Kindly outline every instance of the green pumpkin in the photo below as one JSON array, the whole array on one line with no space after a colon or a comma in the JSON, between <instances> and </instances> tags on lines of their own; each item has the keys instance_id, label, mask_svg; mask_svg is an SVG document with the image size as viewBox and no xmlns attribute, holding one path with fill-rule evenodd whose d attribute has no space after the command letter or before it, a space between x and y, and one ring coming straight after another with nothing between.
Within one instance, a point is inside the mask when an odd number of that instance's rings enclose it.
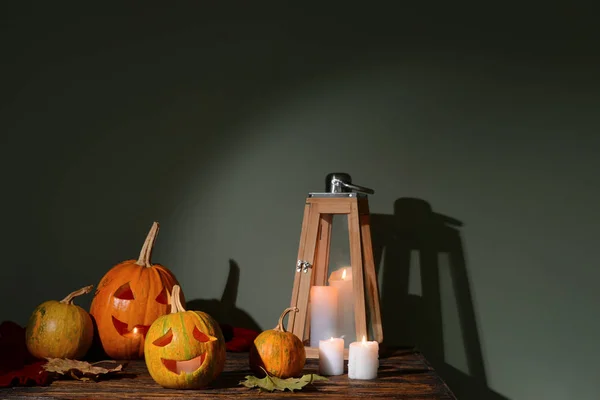
<instances>
[{"instance_id":1,"label":"green pumpkin","mask_svg":"<svg viewBox=\"0 0 600 400\"><path fill-rule=\"evenodd\" d=\"M179 297L180 287L175 285L170 299L171 313L160 317L154 321L147 333L144 345L145 362L148 370L153 380L165 388L180 389L196 389L206 387L221 374L224 368L226 355L226 347L224 338L219 325L209 314L198 311L186 311L182 305Z\"/></svg>"},{"instance_id":2,"label":"green pumpkin","mask_svg":"<svg viewBox=\"0 0 600 400\"><path fill-rule=\"evenodd\" d=\"M91 346L94 332L91 317L83 308L73 304L73 299L80 295L88 293L92 290L93 286L88 286L71 293L59 302L55 300L47 301L37 306L30 318L26 328L26 345L29 352L32 356L42 359L47 358L58 358L79 359L85 356Z\"/></svg>"}]
</instances>

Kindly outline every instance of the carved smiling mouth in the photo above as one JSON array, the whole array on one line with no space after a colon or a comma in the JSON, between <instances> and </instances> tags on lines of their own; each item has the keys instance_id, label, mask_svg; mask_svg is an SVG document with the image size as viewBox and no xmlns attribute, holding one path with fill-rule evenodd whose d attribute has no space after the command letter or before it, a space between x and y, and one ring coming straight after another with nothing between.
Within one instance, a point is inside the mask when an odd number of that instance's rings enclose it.
<instances>
[{"instance_id":1,"label":"carved smiling mouth","mask_svg":"<svg viewBox=\"0 0 600 400\"><path fill-rule=\"evenodd\" d=\"M128 324L112 316L113 325L117 331L121 336L132 337L135 335L141 335L142 338L144 338L150 326L144 325L135 325L130 331L128 328Z\"/></svg>"},{"instance_id":2,"label":"carved smiling mouth","mask_svg":"<svg viewBox=\"0 0 600 400\"><path fill-rule=\"evenodd\" d=\"M206 357L206 353L201 354L201 355L191 359L187 360L180 361L161 358L163 365L170 371L176 374L187 373L189 374L194 372L200 368L204 362Z\"/></svg>"}]
</instances>

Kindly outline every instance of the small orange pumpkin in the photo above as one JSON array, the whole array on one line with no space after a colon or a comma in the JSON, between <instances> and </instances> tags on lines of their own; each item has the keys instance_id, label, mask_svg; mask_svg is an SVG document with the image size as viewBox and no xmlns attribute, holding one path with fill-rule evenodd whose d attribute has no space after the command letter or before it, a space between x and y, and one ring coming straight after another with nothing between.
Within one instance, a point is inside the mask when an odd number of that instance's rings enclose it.
<instances>
[{"instance_id":1,"label":"small orange pumpkin","mask_svg":"<svg viewBox=\"0 0 600 400\"><path fill-rule=\"evenodd\" d=\"M92 343L93 337L93 326L91 318L87 311L72 303L75 297L88 293L92 290L93 284L71 293L61 301L51 300L41 304L33 311L26 328L26 345L30 354L37 358L60 358L79 359L86 355Z\"/></svg>"},{"instance_id":2,"label":"small orange pumpkin","mask_svg":"<svg viewBox=\"0 0 600 400\"><path fill-rule=\"evenodd\" d=\"M266 370L270 375L282 378L296 377L302 374L306 359L306 355L303 343L297 336L290 332L287 332L283 326L283 318L291 311L297 312L298 308L286 308L279 318L278 325L273 329L264 331L256 337L250 350L249 357L250 368L259 376L264 376L262 369Z\"/></svg>"},{"instance_id":3,"label":"small orange pumpkin","mask_svg":"<svg viewBox=\"0 0 600 400\"><path fill-rule=\"evenodd\" d=\"M154 222L148 234L140 253L138 260L127 260L111 268L104 276L98 286L90 308L90 313L95 318L102 347L108 356L114 359L133 359L142 357L144 349L144 339L151 324L159 317L169 312L168 296L173 286L178 283L173 273L164 266L151 263L151 254L159 229L159 224ZM185 303L182 292L180 302Z\"/></svg>"},{"instance_id":4,"label":"small orange pumpkin","mask_svg":"<svg viewBox=\"0 0 600 400\"><path fill-rule=\"evenodd\" d=\"M199 311L186 311L180 301L179 295L180 287L175 284L171 298L171 313L160 317L151 325L145 340L145 359L147 368L151 376L157 383L166 388L181 389L196 389L205 387L222 373L225 364L226 352L225 340L219 325L209 314Z\"/></svg>"}]
</instances>

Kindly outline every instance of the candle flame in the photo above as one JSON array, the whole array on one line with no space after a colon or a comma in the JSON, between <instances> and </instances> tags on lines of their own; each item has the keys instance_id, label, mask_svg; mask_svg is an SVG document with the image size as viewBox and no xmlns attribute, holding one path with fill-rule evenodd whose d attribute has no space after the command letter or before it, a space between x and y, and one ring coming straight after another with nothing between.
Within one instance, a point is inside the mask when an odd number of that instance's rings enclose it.
<instances>
[{"instance_id":1,"label":"candle flame","mask_svg":"<svg viewBox=\"0 0 600 400\"><path fill-rule=\"evenodd\" d=\"M134 327L132 331L133 331L134 334L137 334L138 332L138 327Z\"/></svg>"},{"instance_id":2,"label":"candle flame","mask_svg":"<svg viewBox=\"0 0 600 400\"><path fill-rule=\"evenodd\" d=\"M363 335L362 342L364 345L366 342L366 337L367 336Z\"/></svg>"},{"instance_id":3,"label":"candle flame","mask_svg":"<svg viewBox=\"0 0 600 400\"><path fill-rule=\"evenodd\" d=\"M346 268L344 268L343 271L341 279L344 280L345 280L346 276Z\"/></svg>"}]
</instances>

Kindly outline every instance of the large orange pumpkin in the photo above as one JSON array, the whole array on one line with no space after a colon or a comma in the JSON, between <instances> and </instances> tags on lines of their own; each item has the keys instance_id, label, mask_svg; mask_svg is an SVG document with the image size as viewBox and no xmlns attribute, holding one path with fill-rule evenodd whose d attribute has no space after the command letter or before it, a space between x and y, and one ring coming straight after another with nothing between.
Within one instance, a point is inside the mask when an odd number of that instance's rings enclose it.
<instances>
[{"instance_id":1,"label":"large orange pumpkin","mask_svg":"<svg viewBox=\"0 0 600 400\"><path fill-rule=\"evenodd\" d=\"M107 355L114 359L134 359L143 357L145 336L151 324L159 317L169 312L169 295L174 285L178 283L173 273L164 266L151 263L151 254L159 229L159 224L154 222L146 238L138 259L125 261L115 266L105 274L99 284L90 308L90 312L96 321L101 344ZM182 292L180 301L185 302Z\"/></svg>"},{"instance_id":2,"label":"large orange pumpkin","mask_svg":"<svg viewBox=\"0 0 600 400\"><path fill-rule=\"evenodd\" d=\"M88 293L92 290L93 284L71 293L61 301L51 300L40 304L33 312L26 328L26 345L30 354L38 358L61 358L78 359L84 357L93 342L93 325L89 314L82 308L72 303L75 297Z\"/></svg>"},{"instance_id":3,"label":"large orange pumpkin","mask_svg":"<svg viewBox=\"0 0 600 400\"><path fill-rule=\"evenodd\" d=\"M291 311L298 311L298 308L286 308L279 318L278 325L273 329L264 331L256 337L250 349L249 358L250 367L258 376L264 376L264 372L262 369L266 370L270 375L282 378L296 377L302 374L306 359L306 355L303 343L297 336L290 332L286 331L283 325L283 320L287 313Z\"/></svg>"},{"instance_id":4,"label":"large orange pumpkin","mask_svg":"<svg viewBox=\"0 0 600 400\"><path fill-rule=\"evenodd\" d=\"M145 342L145 359L148 370L151 376L157 383L166 388L181 389L195 389L205 387L222 373L224 368L226 355L226 347L224 338L219 325L209 314L199 311L186 311L180 301L179 295L180 287L175 284L171 298L171 313L158 318L149 329Z\"/></svg>"}]
</instances>

